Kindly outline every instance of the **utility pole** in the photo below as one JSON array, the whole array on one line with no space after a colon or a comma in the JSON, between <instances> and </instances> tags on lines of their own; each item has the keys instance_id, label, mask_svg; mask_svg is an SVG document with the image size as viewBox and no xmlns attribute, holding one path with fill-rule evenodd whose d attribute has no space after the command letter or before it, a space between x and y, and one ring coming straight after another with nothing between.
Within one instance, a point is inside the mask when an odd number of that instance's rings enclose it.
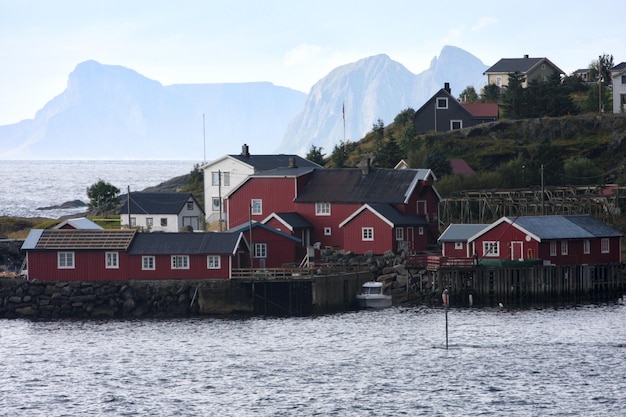
<instances>
[{"instance_id":1,"label":"utility pole","mask_svg":"<svg viewBox=\"0 0 626 417\"><path fill-rule=\"evenodd\" d=\"M223 219L222 218L222 208L221 187L221 183L222 185L221 176L221 170L218 170L218 188L219 208L219 231L221 232L223 231L222 226Z\"/></svg>"},{"instance_id":2,"label":"utility pole","mask_svg":"<svg viewBox=\"0 0 626 417\"><path fill-rule=\"evenodd\" d=\"M129 230L131 227L131 218L130 199L131 199L130 188L131 187L127 186L127 201L128 219L128 224Z\"/></svg>"},{"instance_id":3,"label":"utility pole","mask_svg":"<svg viewBox=\"0 0 626 417\"><path fill-rule=\"evenodd\" d=\"M544 166L545 165L541 164L541 215L544 215Z\"/></svg>"}]
</instances>

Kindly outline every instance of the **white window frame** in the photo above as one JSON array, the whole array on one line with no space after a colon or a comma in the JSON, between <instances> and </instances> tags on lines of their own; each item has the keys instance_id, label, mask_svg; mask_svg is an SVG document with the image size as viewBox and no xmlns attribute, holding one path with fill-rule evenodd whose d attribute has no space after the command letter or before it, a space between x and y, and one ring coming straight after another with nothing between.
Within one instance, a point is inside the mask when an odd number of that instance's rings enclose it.
<instances>
[{"instance_id":1,"label":"white window frame","mask_svg":"<svg viewBox=\"0 0 626 417\"><path fill-rule=\"evenodd\" d=\"M440 110L443 109L448 109L448 98L446 97L437 97L436 100L436 109ZM441 102L441 104L445 103L445 105L440 105Z\"/></svg>"},{"instance_id":2,"label":"white window frame","mask_svg":"<svg viewBox=\"0 0 626 417\"><path fill-rule=\"evenodd\" d=\"M315 212L316 216L330 216L331 214L331 204L328 202L318 202L316 203Z\"/></svg>"},{"instance_id":3,"label":"white window frame","mask_svg":"<svg viewBox=\"0 0 626 417\"><path fill-rule=\"evenodd\" d=\"M207 258L207 269L220 269L221 267L221 257L218 255L208 255Z\"/></svg>"},{"instance_id":4,"label":"white window frame","mask_svg":"<svg viewBox=\"0 0 626 417\"><path fill-rule=\"evenodd\" d=\"M131 217L130 220L130 227L136 227L137 225L136 217Z\"/></svg>"},{"instance_id":5,"label":"white window frame","mask_svg":"<svg viewBox=\"0 0 626 417\"><path fill-rule=\"evenodd\" d=\"M324 235L326 236L330 236L332 235L332 231L331 227L324 227Z\"/></svg>"},{"instance_id":6,"label":"white window frame","mask_svg":"<svg viewBox=\"0 0 626 417\"><path fill-rule=\"evenodd\" d=\"M424 227L420 226L419 228L418 226L418 235L424 235Z\"/></svg>"},{"instance_id":7,"label":"white window frame","mask_svg":"<svg viewBox=\"0 0 626 417\"><path fill-rule=\"evenodd\" d=\"M254 243L254 258L258 258L263 259L267 258L267 254L268 252L267 247L267 243Z\"/></svg>"},{"instance_id":8,"label":"white window frame","mask_svg":"<svg viewBox=\"0 0 626 417\"><path fill-rule=\"evenodd\" d=\"M230 172L226 171L224 171L223 173L222 171L223 181L223 186L230 186Z\"/></svg>"},{"instance_id":9,"label":"white window frame","mask_svg":"<svg viewBox=\"0 0 626 417\"><path fill-rule=\"evenodd\" d=\"M212 171L211 174L211 185L214 186L219 186L220 184L220 172L218 171Z\"/></svg>"},{"instance_id":10,"label":"white window frame","mask_svg":"<svg viewBox=\"0 0 626 417\"><path fill-rule=\"evenodd\" d=\"M550 256L557 256L557 248L556 241L551 241L550 244Z\"/></svg>"},{"instance_id":11,"label":"white window frame","mask_svg":"<svg viewBox=\"0 0 626 417\"><path fill-rule=\"evenodd\" d=\"M568 241L566 240L562 240L561 243L561 255L568 255Z\"/></svg>"},{"instance_id":12,"label":"white window frame","mask_svg":"<svg viewBox=\"0 0 626 417\"><path fill-rule=\"evenodd\" d=\"M583 242L583 250L584 254L590 254L590 241L589 239L585 239Z\"/></svg>"},{"instance_id":13,"label":"white window frame","mask_svg":"<svg viewBox=\"0 0 626 417\"><path fill-rule=\"evenodd\" d=\"M161 227L167 227L168 223L168 219L166 218L160 218L160 223Z\"/></svg>"},{"instance_id":14,"label":"white window frame","mask_svg":"<svg viewBox=\"0 0 626 417\"><path fill-rule=\"evenodd\" d=\"M500 255L500 242L498 241L483 241L483 256L486 257L499 257Z\"/></svg>"},{"instance_id":15,"label":"white window frame","mask_svg":"<svg viewBox=\"0 0 626 417\"><path fill-rule=\"evenodd\" d=\"M495 83L498 87L501 87L502 85L502 77L500 76L496 76L495 79L496 80Z\"/></svg>"},{"instance_id":16,"label":"white window frame","mask_svg":"<svg viewBox=\"0 0 626 417\"><path fill-rule=\"evenodd\" d=\"M105 268L108 269L119 269L119 253L117 252L105 252Z\"/></svg>"},{"instance_id":17,"label":"white window frame","mask_svg":"<svg viewBox=\"0 0 626 417\"><path fill-rule=\"evenodd\" d=\"M453 119L455 120L450 120L450 130L455 130L462 129L463 127L463 121L461 120ZM454 123L458 123L459 125L460 126L456 128L454 127Z\"/></svg>"},{"instance_id":18,"label":"white window frame","mask_svg":"<svg viewBox=\"0 0 626 417\"><path fill-rule=\"evenodd\" d=\"M57 265L58 269L75 269L75 253L72 251L57 252Z\"/></svg>"},{"instance_id":19,"label":"white window frame","mask_svg":"<svg viewBox=\"0 0 626 417\"><path fill-rule=\"evenodd\" d=\"M147 217L146 220L146 227L152 227L153 225L153 218L151 217Z\"/></svg>"},{"instance_id":20,"label":"white window frame","mask_svg":"<svg viewBox=\"0 0 626 417\"><path fill-rule=\"evenodd\" d=\"M262 199L251 199L251 214L254 215L262 215L263 211L262 206Z\"/></svg>"},{"instance_id":21,"label":"white window frame","mask_svg":"<svg viewBox=\"0 0 626 417\"><path fill-rule=\"evenodd\" d=\"M142 270L155 270L155 257L153 256L142 256Z\"/></svg>"},{"instance_id":22,"label":"white window frame","mask_svg":"<svg viewBox=\"0 0 626 417\"><path fill-rule=\"evenodd\" d=\"M601 253L605 254L610 253L610 239L608 238L602 238L601 241Z\"/></svg>"},{"instance_id":23,"label":"white window frame","mask_svg":"<svg viewBox=\"0 0 626 417\"><path fill-rule=\"evenodd\" d=\"M374 241L374 228L372 227L362 227L362 241Z\"/></svg>"},{"instance_id":24,"label":"white window frame","mask_svg":"<svg viewBox=\"0 0 626 417\"><path fill-rule=\"evenodd\" d=\"M219 212L221 207L220 200L220 198L218 197L212 197L212 203L211 207L212 211Z\"/></svg>"},{"instance_id":25,"label":"white window frame","mask_svg":"<svg viewBox=\"0 0 626 417\"><path fill-rule=\"evenodd\" d=\"M458 250L461 249L463 249L463 242L454 242L454 248Z\"/></svg>"},{"instance_id":26,"label":"white window frame","mask_svg":"<svg viewBox=\"0 0 626 417\"><path fill-rule=\"evenodd\" d=\"M171 269L189 269L189 256L187 255L172 255L171 258Z\"/></svg>"},{"instance_id":27,"label":"white window frame","mask_svg":"<svg viewBox=\"0 0 626 417\"><path fill-rule=\"evenodd\" d=\"M395 237L396 241L404 241L404 228L400 227L399 227L395 229Z\"/></svg>"}]
</instances>

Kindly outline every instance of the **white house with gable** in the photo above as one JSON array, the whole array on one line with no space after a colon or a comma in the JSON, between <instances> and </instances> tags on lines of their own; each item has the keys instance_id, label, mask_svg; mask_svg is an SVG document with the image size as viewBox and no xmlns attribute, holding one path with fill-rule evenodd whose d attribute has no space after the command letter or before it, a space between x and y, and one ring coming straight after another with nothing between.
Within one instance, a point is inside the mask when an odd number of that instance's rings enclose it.
<instances>
[{"instance_id":1,"label":"white house with gable","mask_svg":"<svg viewBox=\"0 0 626 417\"><path fill-rule=\"evenodd\" d=\"M275 154L256 155L250 153L248 145L244 143L241 154L235 155L226 155L202 166L204 174L204 192L206 219L210 230L226 231L227 218L226 209L224 205L224 197L246 180L249 176L258 172L279 168L296 167L311 167L320 168L321 166L297 155Z\"/></svg>"},{"instance_id":2,"label":"white house with gable","mask_svg":"<svg viewBox=\"0 0 626 417\"><path fill-rule=\"evenodd\" d=\"M626 111L626 62L623 62L610 69L611 73L613 92L613 113L621 113Z\"/></svg>"}]
</instances>

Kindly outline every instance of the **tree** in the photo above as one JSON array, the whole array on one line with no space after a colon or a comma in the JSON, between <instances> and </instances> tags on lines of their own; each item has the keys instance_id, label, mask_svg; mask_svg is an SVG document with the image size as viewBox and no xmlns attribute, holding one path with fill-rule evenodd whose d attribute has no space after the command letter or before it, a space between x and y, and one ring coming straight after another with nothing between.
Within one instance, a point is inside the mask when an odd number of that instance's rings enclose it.
<instances>
[{"instance_id":1,"label":"tree","mask_svg":"<svg viewBox=\"0 0 626 417\"><path fill-rule=\"evenodd\" d=\"M107 213L115 208L119 205L119 197L120 189L107 182L100 180L87 188L87 195L90 200L89 207L95 209L99 213L106 216Z\"/></svg>"},{"instance_id":2,"label":"tree","mask_svg":"<svg viewBox=\"0 0 626 417\"><path fill-rule=\"evenodd\" d=\"M525 80L524 75L516 71L516 72L508 74L508 84L503 95L503 106L506 117L515 119L523 117L525 111L524 90L522 86Z\"/></svg>"},{"instance_id":3,"label":"tree","mask_svg":"<svg viewBox=\"0 0 626 417\"><path fill-rule=\"evenodd\" d=\"M564 164L564 183L578 185L592 185L601 183L603 178L602 171L593 161L583 157L569 157Z\"/></svg>"},{"instance_id":4,"label":"tree","mask_svg":"<svg viewBox=\"0 0 626 417\"><path fill-rule=\"evenodd\" d=\"M477 101L478 99L478 95L474 87L472 86L468 86L460 93L459 98L460 101L466 103L472 103Z\"/></svg>"},{"instance_id":5,"label":"tree","mask_svg":"<svg viewBox=\"0 0 626 417\"><path fill-rule=\"evenodd\" d=\"M488 84L483 88L481 98L481 102L494 103L499 102L501 90L500 87L495 84Z\"/></svg>"},{"instance_id":6,"label":"tree","mask_svg":"<svg viewBox=\"0 0 626 417\"><path fill-rule=\"evenodd\" d=\"M309 151L306 156L306 159L312 162L316 163L321 166L324 166L325 162L324 155L322 152L323 148L312 145L310 150Z\"/></svg>"},{"instance_id":7,"label":"tree","mask_svg":"<svg viewBox=\"0 0 626 417\"><path fill-rule=\"evenodd\" d=\"M382 168L394 168L399 161L403 158L403 154L402 150L393 137L390 137L388 141L384 143L384 144L377 153L374 161L376 166Z\"/></svg>"},{"instance_id":8,"label":"tree","mask_svg":"<svg viewBox=\"0 0 626 417\"><path fill-rule=\"evenodd\" d=\"M331 154L330 158L336 168L343 168L345 164L348 159L350 150L350 143L347 141L342 141L338 144L336 144Z\"/></svg>"},{"instance_id":9,"label":"tree","mask_svg":"<svg viewBox=\"0 0 626 417\"><path fill-rule=\"evenodd\" d=\"M438 149L434 149L425 156L423 163L424 168L429 168L434 172L436 176L440 178L444 176L452 173L452 168L449 160L445 156L442 151Z\"/></svg>"},{"instance_id":10,"label":"tree","mask_svg":"<svg viewBox=\"0 0 626 417\"><path fill-rule=\"evenodd\" d=\"M604 54L599 56L597 60L593 60L589 66L589 70L590 80L598 82L600 79L603 86L608 86L611 82L611 76L610 69L614 66L613 59L613 55Z\"/></svg>"},{"instance_id":11,"label":"tree","mask_svg":"<svg viewBox=\"0 0 626 417\"><path fill-rule=\"evenodd\" d=\"M373 124L372 131L374 133L374 137L375 149L376 151L380 150L384 136L385 126L384 128L384 123L382 119L378 119L376 123Z\"/></svg>"}]
</instances>

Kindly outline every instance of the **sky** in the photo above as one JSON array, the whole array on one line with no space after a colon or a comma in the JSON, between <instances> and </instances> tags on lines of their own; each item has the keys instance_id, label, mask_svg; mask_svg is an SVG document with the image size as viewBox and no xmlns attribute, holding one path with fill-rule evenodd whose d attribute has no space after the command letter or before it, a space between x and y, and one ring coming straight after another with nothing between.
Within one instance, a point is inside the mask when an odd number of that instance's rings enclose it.
<instances>
[{"instance_id":1,"label":"sky","mask_svg":"<svg viewBox=\"0 0 626 417\"><path fill-rule=\"evenodd\" d=\"M501 58L546 57L566 73L585 67L604 53L613 55L615 64L626 61L626 31L624 24L626 0L607 0L596 4L587 3L528 0L524 2L387 0L383 1L357 0L202 0L0 0L0 126L35 117L35 113L65 89L69 75L79 63L93 59L103 64L124 66L164 85L187 83L216 83L266 81L308 93L311 87L336 67L378 54L385 54L416 74L425 70L445 45L456 46L479 58L485 65L493 65Z\"/></svg>"}]
</instances>

